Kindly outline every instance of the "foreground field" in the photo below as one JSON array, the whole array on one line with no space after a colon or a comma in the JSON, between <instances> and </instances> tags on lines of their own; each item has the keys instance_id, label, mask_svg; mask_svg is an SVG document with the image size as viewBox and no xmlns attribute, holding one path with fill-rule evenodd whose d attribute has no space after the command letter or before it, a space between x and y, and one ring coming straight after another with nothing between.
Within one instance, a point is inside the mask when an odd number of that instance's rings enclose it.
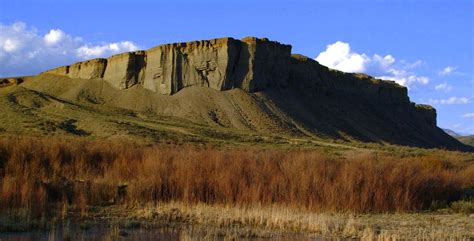
<instances>
[{"instance_id":1,"label":"foreground field","mask_svg":"<svg viewBox=\"0 0 474 241\"><path fill-rule=\"evenodd\" d=\"M58 217L51 223L48 231L43 231L46 237L57 236L56 240L110 240L123 240L119 233L125 233L133 238L135 233L146 234L144 238L131 240L156 240L157 233L166 237L157 240L175 241L194 240L294 240L327 240L334 238L345 240L355 239L368 240L404 240L416 238L426 240L470 240L474 234L474 224L471 216L461 213L453 213L453 209L445 209L434 212L408 213L362 214L338 213L318 213L306 211L300 211L275 205L265 206L241 207L229 205L187 204L174 202L160 203L133 206L127 205L115 205L104 207L90 207L82 218L76 217L77 213L72 210L68 212L69 217ZM9 223L10 228L22 228L17 224ZM177 235L166 238L170 233L178 233ZM38 222L34 225L46 225ZM34 239L20 239L24 240L36 240Z\"/></svg>"},{"instance_id":2,"label":"foreground field","mask_svg":"<svg viewBox=\"0 0 474 241\"><path fill-rule=\"evenodd\" d=\"M152 227L154 223L200 225L222 228L249 229L252 235L263 235L270 230L334 236L357 237L375 236L380 237L455 237L460 238L472 236L472 202L459 200L467 197L469 188L474 186L473 154L437 150L425 151L412 149L401 152L382 150L339 149L317 148L312 149L256 147L221 147L186 145L141 145L126 141L89 140L57 137L31 138L8 137L0 139L0 200L1 212L0 227L3 231L47 227L53 219L57 222L71 218L84 223L105 219L123 223L136 223L141 227Z\"/></svg>"}]
</instances>

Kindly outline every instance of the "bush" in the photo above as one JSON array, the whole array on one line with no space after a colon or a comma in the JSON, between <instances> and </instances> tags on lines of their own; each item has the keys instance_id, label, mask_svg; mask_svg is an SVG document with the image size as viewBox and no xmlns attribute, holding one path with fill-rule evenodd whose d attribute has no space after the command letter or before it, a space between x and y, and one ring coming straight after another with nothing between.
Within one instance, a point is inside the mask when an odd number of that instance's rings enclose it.
<instances>
[{"instance_id":1,"label":"bush","mask_svg":"<svg viewBox=\"0 0 474 241\"><path fill-rule=\"evenodd\" d=\"M39 217L49 210L49 205L54 203L75 205L84 213L87 206L111 204L121 202L133 204L140 203L168 201L178 201L190 203L225 204L248 206L257 204L270 205L275 204L314 211L361 212L413 211L430 208L431 203L450 202L459 198L463 186L471 185L474 169L457 166L459 161L451 162L437 156L395 157L391 154L372 154L350 153L338 156L315 150L282 150L254 148L232 148L199 147L190 145L172 146L158 145L144 146L125 141L93 141L51 138L0 138L0 151L4 169L0 171L0 205L3 211L11 209L28 208ZM467 206L453 203L458 210L465 210Z\"/></svg>"},{"instance_id":2,"label":"bush","mask_svg":"<svg viewBox=\"0 0 474 241\"><path fill-rule=\"evenodd\" d=\"M474 201L472 200L459 200L461 201L456 201L451 203L450 207L454 212L458 213L469 214L473 214L474 212Z\"/></svg>"}]
</instances>

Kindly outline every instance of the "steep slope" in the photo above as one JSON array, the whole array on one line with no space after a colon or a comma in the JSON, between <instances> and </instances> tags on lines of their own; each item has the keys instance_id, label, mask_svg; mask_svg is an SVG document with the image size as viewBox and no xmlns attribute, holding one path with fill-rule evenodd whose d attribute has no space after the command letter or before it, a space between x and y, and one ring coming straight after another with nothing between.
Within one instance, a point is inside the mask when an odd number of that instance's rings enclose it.
<instances>
[{"instance_id":1,"label":"steep slope","mask_svg":"<svg viewBox=\"0 0 474 241\"><path fill-rule=\"evenodd\" d=\"M7 85L0 90L0 103L10 115L28 119L28 114L49 118L56 115L61 121L52 122L61 130L78 134L113 136L137 128L157 138L169 130L189 139L203 135L209 137L224 132L223 138L241 136L265 136L312 139L316 138L385 143L424 147L435 147L465 150L469 148L453 138L436 126L436 112L431 106L412 104L407 95L407 89L390 81L379 80L363 74L349 74L329 69L309 58L299 55L291 55L291 46L263 39L247 38L240 40L227 38L159 46L148 50L116 55L106 59L97 59L49 70L37 76L25 77L16 82L10 78ZM5 114L0 127L11 133L15 118L6 119ZM130 126L115 123L111 117L117 114ZM164 120L165 129L156 128L156 120ZM122 130L115 133L114 129Z\"/></svg>"}]
</instances>

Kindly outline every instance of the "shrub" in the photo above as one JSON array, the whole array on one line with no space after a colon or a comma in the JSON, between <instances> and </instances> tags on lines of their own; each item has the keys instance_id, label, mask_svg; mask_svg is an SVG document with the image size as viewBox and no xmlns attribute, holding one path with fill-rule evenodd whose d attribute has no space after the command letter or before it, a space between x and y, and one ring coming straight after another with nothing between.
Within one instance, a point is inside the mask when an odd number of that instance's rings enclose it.
<instances>
[{"instance_id":1,"label":"shrub","mask_svg":"<svg viewBox=\"0 0 474 241\"><path fill-rule=\"evenodd\" d=\"M458 199L464 186L472 185L473 168L462 166L456 155L451 162L441 156L421 156L395 157L391 154L361 154L333 155L315 150L282 150L254 148L232 148L200 147L189 145L174 146L160 145L143 146L127 141L118 141L63 139L51 138L0 138L0 159L4 165L0 167L0 206L5 207L2 211L23 208L34 210L34 215L43 215L51 204L70 204L78 207L84 212L87 206L111 204L121 202L129 204L168 201L179 201L190 203L225 204L247 206L258 204L268 205L275 204L314 211L367 212L413 211L428 208L435 202L449 202Z\"/></svg>"},{"instance_id":2,"label":"shrub","mask_svg":"<svg viewBox=\"0 0 474 241\"><path fill-rule=\"evenodd\" d=\"M460 200L458 201L452 202L450 206L453 211L457 213L470 214L474 213L474 201L470 200Z\"/></svg>"}]
</instances>

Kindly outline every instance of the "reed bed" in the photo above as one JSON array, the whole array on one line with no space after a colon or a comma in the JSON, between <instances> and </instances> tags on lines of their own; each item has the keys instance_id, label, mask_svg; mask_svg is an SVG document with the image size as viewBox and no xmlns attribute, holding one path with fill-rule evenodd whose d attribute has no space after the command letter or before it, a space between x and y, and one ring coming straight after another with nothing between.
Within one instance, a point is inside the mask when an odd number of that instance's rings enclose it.
<instances>
[{"instance_id":1,"label":"reed bed","mask_svg":"<svg viewBox=\"0 0 474 241\"><path fill-rule=\"evenodd\" d=\"M56 138L8 137L0 139L0 212L10 212L16 210L26 210L33 218L50 214L52 205L56 205L59 211L73 206L82 213L87 212L88 207L113 204L136 205L169 202L179 202L188 204L227 205L243 207L276 205L293 209L320 212L366 213L407 212L427 209L437 203L447 203L460 198L464 187L474 186L474 168L471 161L450 152L442 155L438 153L407 157L388 153L364 153L329 154L319 150L244 148L229 148L189 145L142 145L122 140L92 140Z\"/></svg>"}]
</instances>

